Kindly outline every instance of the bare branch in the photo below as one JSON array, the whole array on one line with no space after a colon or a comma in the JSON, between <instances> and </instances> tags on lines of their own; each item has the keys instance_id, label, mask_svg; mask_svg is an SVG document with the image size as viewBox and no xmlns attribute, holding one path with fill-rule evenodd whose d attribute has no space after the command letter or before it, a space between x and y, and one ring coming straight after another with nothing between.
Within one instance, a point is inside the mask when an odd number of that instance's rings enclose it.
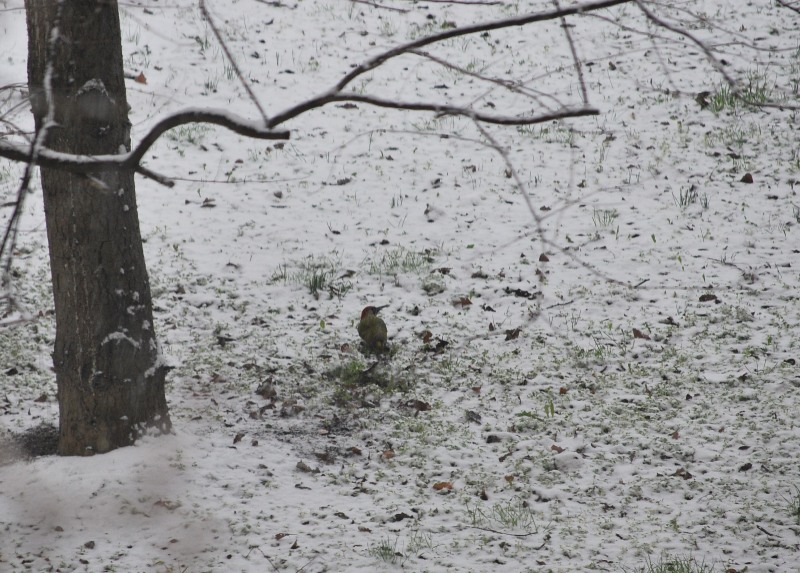
<instances>
[{"instance_id":1,"label":"bare branch","mask_svg":"<svg viewBox=\"0 0 800 573\"><path fill-rule=\"evenodd\" d=\"M402 13L406 13L410 11L409 9L398 8L384 5L369 1L370 0L350 0L355 3L360 3L371 6L376 8L399 12Z\"/></svg>"},{"instance_id":2,"label":"bare branch","mask_svg":"<svg viewBox=\"0 0 800 573\"><path fill-rule=\"evenodd\" d=\"M380 107L414 111L430 111L442 115L454 115L467 117L479 122L501 125L531 125L559 119L588 116L600 114L598 109L588 107L573 109L566 108L550 113L533 116L519 116L519 117L484 114L465 107L421 102L400 102L393 100L387 100L373 96L368 96L356 94L330 95L329 102L340 101L356 101Z\"/></svg>"},{"instance_id":3,"label":"bare branch","mask_svg":"<svg viewBox=\"0 0 800 573\"><path fill-rule=\"evenodd\" d=\"M800 14L800 6L793 6L792 3L791 3L786 0L776 0L778 4L779 4L784 7L797 13Z\"/></svg>"},{"instance_id":4,"label":"bare branch","mask_svg":"<svg viewBox=\"0 0 800 573\"><path fill-rule=\"evenodd\" d=\"M86 156L62 153L43 148L39 152L36 162L44 167L62 169L78 173L83 173L113 169L132 169L163 184L167 184L165 178L139 166L141 159L163 133L177 126L192 123L209 123L225 127L241 135L255 139L284 140L289 139L289 132L285 130L273 130L261 127L224 110L189 109L166 117L157 123L142 139L135 149L127 154ZM0 141L0 156L17 161L29 162L30 146L22 146Z\"/></svg>"},{"instance_id":5,"label":"bare branch","mask_svg":"<svg viewBox=\"0 0 800 573\"><path fill-rule=\"evenodd\" d=\"M728 74L723 65L716 56L706 44L691 33L668 22L658 16L647 7L643 0L635 0L637 5L647 18L657 25L672 32L688 39L700 49L715 69L725 80L731 87L738 90L736 81Z\"/></svg>"},{"instance_id":6,"label":"bare branch","mask_svg":"<svg viewBox=\"0 0 800 573\"><path fill-rule=\"evenodd\" d=\"M582 62L578 57L576 48L573 41L566 19L562 16L560 19L563 30L572 55L576 72L578 76L583 105L588 105L588 95L585 81L582 69ZM553 3L557 11L560 7L558 0L553 0Z\"/></svg>"},{"instance_id":7,"label":"bare branch","mask_svg":"<svg viewBox=\"0 0 800 573\"><path fill-rule=\"evenodd\" d=\"M155 142L161 134L177 126L190 123L208 123L225 127L241 135L256 139L279 140L289 140L289 130L273 130L269 128L260 126L225 110L213 110L197 108L191 108L171 115L158 122L131 153L137 162Z\"/></svg>"},{"instance_id":8,"label":"bare branch","mask_svg":"<svg viewBox=\"0 0 800 573\"><path fill-rule=\"evenodd\" d=\"M322 94L290 108L272 118L268 123L267 127L275 127L305 112L322 106L330 102L335 94L339 93L356 78L376 68L391 59L427 45L453 38L505 28L522 26L536 22L545 21L572 15L581 14L633 2L640 2L640 0L601 0L546 12L531 13L522 16L477 24L448 30L406 43L379 54L357 66L328 91Z\"/></svg>"},{"instance_id":9,"label":"bare branch","mask_svg":"<svg viewBox=\"0 0 800 573\"><path fill-rule=\"evenodd\" d=\"M232 67L251 100L258 110L265 124L268 120L266 113L252 89L229 50L218 29L206 6L205 0L200 0L200 8L201 12L207 21Z\"/></svg>"}]
</instances>

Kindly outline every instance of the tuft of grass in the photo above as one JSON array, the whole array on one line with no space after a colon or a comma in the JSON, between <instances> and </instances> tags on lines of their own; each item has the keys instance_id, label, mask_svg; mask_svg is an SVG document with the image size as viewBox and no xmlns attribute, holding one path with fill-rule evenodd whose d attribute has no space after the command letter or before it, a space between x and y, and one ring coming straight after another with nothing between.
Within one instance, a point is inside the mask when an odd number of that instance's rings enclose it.
<instances>
[{"instance_id":1,"label":"tuft of grass","mask_svg":"<svg viewBox=\"0 0 800 573\"><path fill-rule=\"evenodd\" d=\"M616 209L593 209L592 220L595 226L599 228L607 228L613 225L619 214Z\"/></svg>"},{"instance_id":2,"label":"tuft of grass","mask_svg":"<svg viewBox=\"0 0 800 573\"><path fill-rule=\"evenodd\" d=\"M799 526L800 524L800 488L795 487L795 493L792 497L787 500L789 512L792 517Z\"/></svg>"},{"instance_id":3,"label":"tuft of grass","mask_svg":"<svg viewBox=\"0 0 800 573\"><path fill-rule=\"evenodd\" d=\"M396 537L393 542L389 537L386 537L381 539L378 543L370 546L368 552L371 556L384 562L393 564L397 562L398 558L404 558L403 554L398 549L399 537Z\"/></svg>"},{"instance_id":4,"label":"tuft of grass","mask_svg":"<svg viewBox=\"0 0 800 573\"><path fill-rule=\"evenodd\" d=\"M169 140L178 143L184 143L194 145L200 145L205 136L212 128L202 124L187 124L173 128L166 132L165 137Z\"/></svg>"},{"instance_id":5,"label":"tuft of grass","mask_svg":"<svg viewBox=\"0 0 800 573\"><path fill-rule=\"evenodd\" d=\"M697 202L699 197L695 184L686 188L680 187L679 194L677 198L673 192L672 196L677 206L682 210L686 209Z\"/></svg>"},{"instance_id":6,"label":"tuft of grass","mask_svg":"<svg viewBox=\"0 0 800 573\"><path fill-rule=\"evenodd\" d=\"M703 561L698 562L695 558L689 556L685 557L678 557L662 555L657 562L653 562L649 556L645 565L639 568L632 570L637 573L713 573L714 568Z\"/></svg>"},{"instance_id":7,"label":"tuft of grass","mask_svg":"<svg viewBox=\"0 0 800 573\"><path fill-rule=\"evenodd\" d=\"M466 511L471 523L474 527L491 529L495 530L522 531L529 533L538 533L539 529L532 511L525 500L512 499L505 502L499 502L486 509L480 507L467 505Z\"/></svg>"},{"instance_id":8,"label":"tuft of grass","mask_svg":"<svg viewBox=\"0 0 800 573\"><path fill-rule=\"evenodd\" d=\"M756 69L747 72L745 79L739 89L735 89L726 83L721 83L708 99L708 107L713 113L718 114L725 110L734 111L741 106L760 106L772 100L774 89L774 83L769 80L766 73Z\"/></svg>"},{"instance_id":9,"label":"tuft of grass","mask_svg":"<svg viewBox=\"0 0 800 573\"><path fill-rule=\"evenodd\" d=\"M338 253L334 252L328 256L309 255L294 265L283 263L273 272L270 278L270 282L279 282L290 283L305 287L314 298L318 299L322 293L327 292L331 299L335 297L341 300L352 288L352 284L348 279L353 273L342 271Z\"/></svg>"},{"instance_id":10,"label":"tuft of grass","mask_svg":"<svg viewBox=\"0 0 800 573\"><path fill-rule=\"evenodd\" d=\"M439 251L428 249L421 252L412 251L404 247L398 247L380 252L377 252L365 259L364 263L367 268L369 273L375 275L394 275L406 272L421 274L429 269Z\"/></svg>"}]
</instances>

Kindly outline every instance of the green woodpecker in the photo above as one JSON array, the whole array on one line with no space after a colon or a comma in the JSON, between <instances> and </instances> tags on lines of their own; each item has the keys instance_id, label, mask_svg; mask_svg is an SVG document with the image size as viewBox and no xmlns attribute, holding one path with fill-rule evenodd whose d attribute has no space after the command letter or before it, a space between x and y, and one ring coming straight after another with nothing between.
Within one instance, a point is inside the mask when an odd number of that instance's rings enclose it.
<instances>
[{"instance_id":1,"label":"green woodpecker","mask_svg":"<svg viewBox=\"0 0 800 573\"><path fill-rule=\"evenodd\" d=\"M385 351L387 347L387 328L385 322L377 316L377 312L389 305L378 307L368 306L363 309L357 330L368 351L377 353Z\"/></svg>"}]
</instances>

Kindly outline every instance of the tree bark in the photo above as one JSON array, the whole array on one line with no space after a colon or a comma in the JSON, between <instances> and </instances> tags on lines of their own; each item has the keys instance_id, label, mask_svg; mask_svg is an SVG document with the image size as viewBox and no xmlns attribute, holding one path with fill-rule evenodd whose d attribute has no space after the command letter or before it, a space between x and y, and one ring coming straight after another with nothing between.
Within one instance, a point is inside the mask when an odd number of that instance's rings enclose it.
<instances>
[{"instance_id":1,"label":"tree bark","mask_svg":"<svg viewBox=\"0 0 800 573\"><path fill-rule=\"evenodd\" d=\"M152 427L163 433L171 428L163 386L167 369L162 363L153 324L151 296L140 235L133 171L105 171L86 176L42 167L41 172L56 317L56 338L53 358L57 378L59 409L59 454L64 455L89 455L132 444L140 434ZM31 102L37 130L46 129L46 145L53 150L77 154L118 154L130 147L130 128L124 81L117 0L26 0L29 41L28 77ZM54 106L55 122L45 126L45 121L50 104Z\"/></svg>"}]
</instances>

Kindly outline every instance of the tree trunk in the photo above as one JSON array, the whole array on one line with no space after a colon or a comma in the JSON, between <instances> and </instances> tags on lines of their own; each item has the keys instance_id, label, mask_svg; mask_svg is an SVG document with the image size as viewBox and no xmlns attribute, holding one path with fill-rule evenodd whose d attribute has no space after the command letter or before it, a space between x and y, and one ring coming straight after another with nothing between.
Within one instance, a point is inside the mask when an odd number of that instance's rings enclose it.
<instances>
[{"instance_id":1,"label":"tree trunk","mask_svg":"<svg viewBox=\"0 0 800 573\"><path fill-rule=\"evenodd\" d=\"M56 317L55 365L59 406L59 454L64 455L90 455L129 445L149 427L162 432L171 429L163 386L167 368L162 364L153 325L151 298L138 221L133 171L107 171L86 176L42 168L41 172ZM116 0L26 0L29 41L29 90L37 130L47 128L46 146L54 150L76 154L117 154L130 148L130 127L123 73L119 19ZM44 125L49 103L45 89L48 76L51 84L50 101L55 108L55 123Z\"/></svg>"}]
</instances>

